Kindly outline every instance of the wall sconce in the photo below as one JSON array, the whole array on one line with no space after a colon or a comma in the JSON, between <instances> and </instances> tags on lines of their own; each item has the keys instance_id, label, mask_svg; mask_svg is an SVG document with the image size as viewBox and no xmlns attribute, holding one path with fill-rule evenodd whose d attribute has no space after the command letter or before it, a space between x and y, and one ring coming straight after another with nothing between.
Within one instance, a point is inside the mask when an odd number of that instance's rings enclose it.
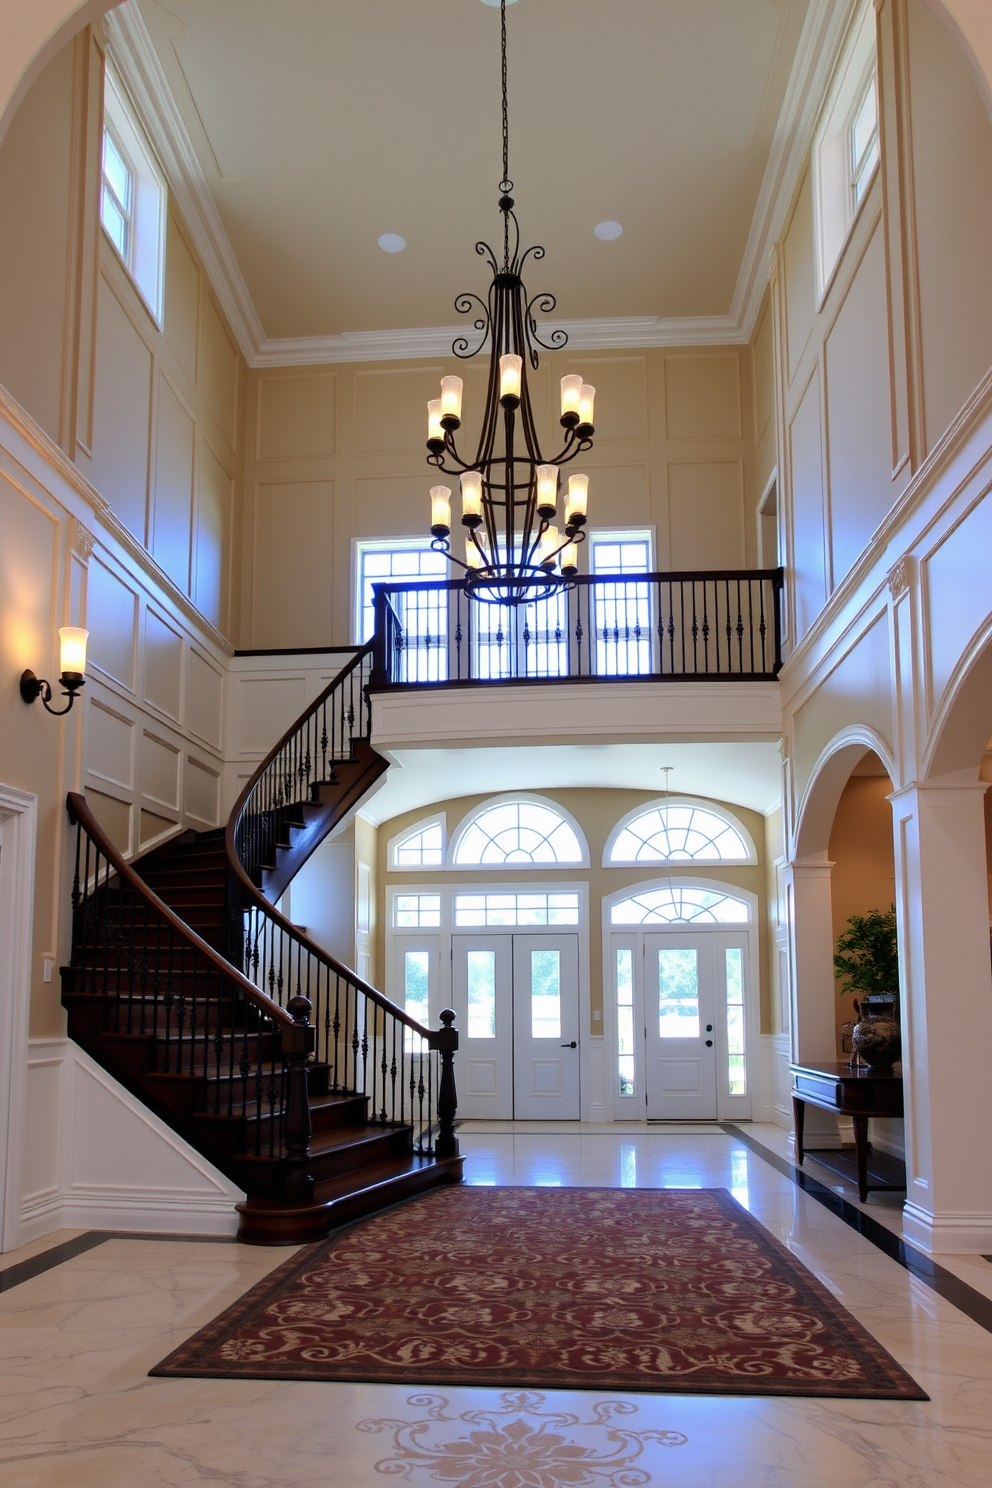
<instances>
[{"instance_id":1,"label":"wall sconce","mask_svg":"<svg viewBox=\"0 0 992 1488\"><path fill-rule=\"evenodd\" d=\"M32 670L26 669L20 677L20 692L25 703L32 703L40 697L46 709L55 716L62 716L71 710L77 692L85 683L86 648L89 631L82 627L71 627L60 628L60 663L61 671L59 682L68 701L65 709L57 710L50 707L52 692L49 682L38 678Z\"/></svg>"}]
</instances>

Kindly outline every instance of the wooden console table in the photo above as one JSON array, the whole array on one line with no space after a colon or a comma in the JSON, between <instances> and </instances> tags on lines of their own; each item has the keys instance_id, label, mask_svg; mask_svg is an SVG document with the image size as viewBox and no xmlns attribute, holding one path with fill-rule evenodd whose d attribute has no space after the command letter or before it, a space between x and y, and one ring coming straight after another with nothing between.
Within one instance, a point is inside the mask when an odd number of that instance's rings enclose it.
<instances>
[{"instance_id":1,"label":"wooden console table","mask_svg":"<svg viewBox=\"0 0 992 1488\"><path fill-rule=\"evenodd\" d=\"M794 1064L790 1065L798 1163L802 1164L805 1156L803 1142L805 1105L810 1104L853 1118L859 1199L865 1203L869 1190L894 1189L896 1185L868 1183L867 1163L868 1149L868 1121L870 1117L898 1117L903 1115L903 1077L891 1071L870 1070L866 1068L852 1069L845 1063L824 1062L813 1066Z\"/></svg>"}]
</instances>

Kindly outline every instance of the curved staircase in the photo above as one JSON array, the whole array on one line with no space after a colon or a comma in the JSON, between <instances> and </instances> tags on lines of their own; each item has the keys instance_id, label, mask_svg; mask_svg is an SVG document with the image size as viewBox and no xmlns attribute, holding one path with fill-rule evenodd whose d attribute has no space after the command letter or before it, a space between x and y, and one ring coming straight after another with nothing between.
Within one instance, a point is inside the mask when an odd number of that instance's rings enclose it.
<instances>
[{"instance_id":1,"label":"curved staircase","mask_svg":"<svg viewBox=\"0 0 992 1488\"><path fill-rule=\"evenodd\" d=\"M454 1014L441 1013L441 1030L428 1030L312 942L273 907L288 883L325 836L348 816L388 767L371 746L368 690L372 646L362 647L269 754L245 788L225 829L181 835L129 866L109 841L80 795L69 795L68 810L76 829L71 961L61 974L70 1037L247 1193L240 1210L239 1238L256 1243L285 1244L315 1239L340 1224L462 1175L455 1135Z\"/></svg>"}]
</instances>

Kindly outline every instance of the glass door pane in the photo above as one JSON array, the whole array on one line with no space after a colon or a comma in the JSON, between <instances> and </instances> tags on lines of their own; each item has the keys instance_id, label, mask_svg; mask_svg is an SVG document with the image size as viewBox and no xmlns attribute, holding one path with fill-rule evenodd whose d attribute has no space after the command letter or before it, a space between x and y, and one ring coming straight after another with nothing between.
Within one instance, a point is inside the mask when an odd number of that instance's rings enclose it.
<instances>
[{"instance_id":1,"label":"glass door pane","mask_svg":"<svg viewBox=\"0 0 992 1488\"><path fill-rule=\"evenodd\" d=\"M698 1038L700 1033L699 1016L699 970L697 949L690 947L676 947L658 950L659 1022L659 1036L663 1039Z\"/></svg>"},{"instance_id":2,"label":"glass door pane","mask_svg":"<svg viewBox=\"0 0 992 1488\"><path fill-rule=\"evenodd\" d=\"M531 1023L532 1039L561 1039L561 991L560 952L556 949L531 950Z\"/></svg>"},{"instance_id":3,"label":"glass door pane","mask_svg":"<svg viewBox=\"0 0 992 1488\"><path fill-rule=\"evenodd\" d=\"M496 1039L496 954L494 950L471 950L467 952L468 1028L468 1038L473 1039Z\"/></svg>"}]
</instances>

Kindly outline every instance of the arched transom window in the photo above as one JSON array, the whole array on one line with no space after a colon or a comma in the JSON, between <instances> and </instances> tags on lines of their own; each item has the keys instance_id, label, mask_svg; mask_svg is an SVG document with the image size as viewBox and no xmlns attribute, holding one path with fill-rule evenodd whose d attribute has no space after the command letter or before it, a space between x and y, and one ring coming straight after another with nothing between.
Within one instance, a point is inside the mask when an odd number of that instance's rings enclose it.
<instances>
[{"instance_id":1,"label":"arched transom window","mask_svg":"<svg viewBox=\"0 0 992 1488\"><path fill-rule=\"evenodd\" d=\"M754 862L754 855L741 830L725 817L710 809L690 802L667 803L633 814L619 825L607 848L606 861L611 865L666 861L727 862Z\"/></svg>"},{"instance_id":2,"label":"arched transom window","mask_svg":"<svg viewBox=\"0 0 992 1488\"><path fill-rule=\"evenodd\" d=\"M741 924L750 921L747 903L723 892L696 887L673 885L641 891L613 905L611 909L611 924L616 925L641 925L696 922L701 923Z\"/></svg>"},{"instance_id":3,"label":"arched transom window","mask_svg":"<svg viewBox=\"0 0 992 1488\"><path fill-rule=\"evenodd\" d=\"M390 864L394 869L407 867L414 868L439 867L444 864L444 819L439 817L418 823L390 842Z\"/></svg>"},{"instance_id":4,"label":"arched transom window","mask_svg":"<svg viewBox=\"0 0 992 1488\"><path fill-rule=\"evenodd\" d=\"M583 865L587 860L575 826L560 811L547 803L531 799L501 801L484 807L461 830L454 845L451 866L517 866L555 864Z\"/></svg>"}]
</instances>

